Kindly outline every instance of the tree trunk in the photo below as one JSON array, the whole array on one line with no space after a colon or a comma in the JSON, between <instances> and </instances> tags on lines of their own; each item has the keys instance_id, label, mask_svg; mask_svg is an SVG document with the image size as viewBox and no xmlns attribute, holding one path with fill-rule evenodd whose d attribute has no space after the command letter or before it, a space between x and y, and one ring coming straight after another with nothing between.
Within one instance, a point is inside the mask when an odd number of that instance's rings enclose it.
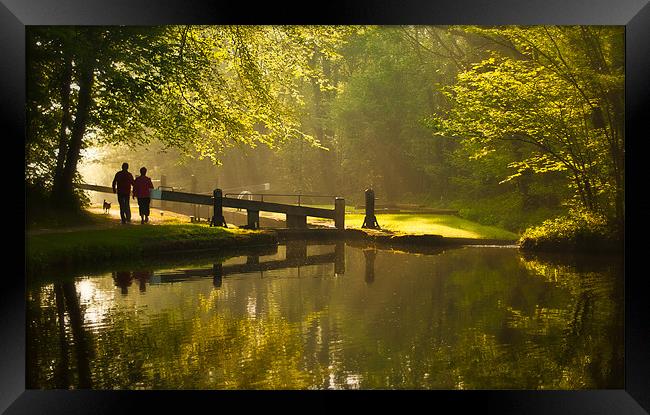
<instances>
[{"instance_id":1,"label":"tree trunk","mask_svg":"<svg viewBox=\"0 0 650 415\"><path fill-rule=\"evenodd\" d=\"M582 206L587 207L587 202L585 194L582 183L582 181L577 172L573 172L573 181L575 185L577 188L577 192L579 197L582 204Z\"/></svg>"},{"instance_id":2,"label":"tree trunk","mask_svg":"<svg viewBox=\"0 0 650 415\"><path fill-rule=\"evenodd\" d=\"M588 202L588 206L589 210L593 211L597 210L598 204L596 198L592 189L591 183L588 177L584 178L585 189Z\"/></svg>"},{"instance_id":3,"label":"tree trunk","mask_svg":"<svg viewBox=\"0 0 650 415\"><path fill-rule=\"evenodd\" d=\"M66 156L66 162L59 181L54 184L55 199L63 206L74 204L75 200L73 189L73 180L76 172L88 117L92 103L92 91L94 79L94 60L91 56L82 66L80 72L78 100L74 123Z\"/></svg>"},{"instance_id":4,"label":"tree trunk","mask_svg":"<svg viewBox=\"0 0 650 415\"><path fill-rule=\"evenodd\" d=\"M593 191L593 187L589 178L586 173L582 172L578 178L578 180L580 183L580 189L582 196L583 202L588 211L593 212L598 211L598 204L595 196Z\"/></svg>"},{"instance_id":5,"label":"tree trunk","mask_svg":"<svg viewBox=\"0 0 650 415\"><path fill-rule=\"evenodd\" d=\"M72 80L72 64L70 55L66 54L64 61L63 72L60 81L60 95L62 110L61 122L59 134L59 139L57 159L54 176L54 183L59 183L63 174L64 165L66 156L66 151L68 147L68 135L66 130L68 129L71 123L70 102L70 88Z\"/></svg>"}]
</instances>

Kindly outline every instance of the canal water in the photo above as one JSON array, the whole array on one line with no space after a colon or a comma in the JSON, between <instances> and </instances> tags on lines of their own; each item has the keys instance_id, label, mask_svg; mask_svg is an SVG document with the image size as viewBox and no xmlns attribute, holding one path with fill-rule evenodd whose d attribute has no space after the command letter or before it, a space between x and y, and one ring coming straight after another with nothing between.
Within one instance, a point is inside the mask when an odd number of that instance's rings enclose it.
<instances>
[{"instance_id":1,"label":"canal water","mask_svg":"<svg viewBox=\"0 0 650 415\"><path fill-rule=\"evenodd\" d=\"M102 272L84 272L55 278L44 275L28 278L27 303L27 388L164 389L598 389L623 388L623 269L621 257L526 256L514 248L466 247L418 254L341 244L316 245L294 242L258 252L250 252L225 260L209 257L124 266Z\"/></svg>"}]
</instances>

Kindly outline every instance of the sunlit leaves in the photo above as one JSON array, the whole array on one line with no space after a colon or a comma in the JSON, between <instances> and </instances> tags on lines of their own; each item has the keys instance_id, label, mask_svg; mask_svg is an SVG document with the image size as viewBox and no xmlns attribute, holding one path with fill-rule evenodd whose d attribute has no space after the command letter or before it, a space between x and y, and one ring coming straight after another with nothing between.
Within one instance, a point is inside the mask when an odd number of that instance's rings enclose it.
<instances>
[{"instance_id":1,"label":"sunlit leaves","mask_svg":"<svg viewBox=\"0 0 650 415\"><path fill-rule=\"evenodd\" d=\"M557 218L544 221L541 225L527 229L520 238L520 243L523 248L528 249L550 250L560 248L567 251L573 251L579 249L590 249L595 251L606 250L612 246L620 246L621 242L608 226L607 218L599 214L583 210L574 209L567 215Z\"/></svg>"},{"instance_id":2,"label":"sunlit leaves","mask_svg":"<svg viewBox=\"0 0 650 415\"><path fill-rule=\"evenodd\" d=\"M190 110L178 114L194 133L189 137L180 137L174 144L190 152L196 152L200 158L207 157L217 161L223 149L236 143L252 146L261 144L274 147L290 139L301 139L318 146L318 141L303 131L298 119L299 111L304 102L300 88L301 79L315 77L326 85L321 73L314 73L308 62L313 51L309 49L312 39L319 39L319 46L328 52L336 42L341 42L343 29L314 27L252 26L212 26L183 28L183 53L184 65L180 68L178 85L175 94L181 96L181 106L187 104ZM164 141L166 137L161 134L160 139ZM179 98L173 95L169 99Z\"/></svg>"},{"instance_id":3,"label":"sunlit leaves","mask_svg":"<svg viewBox=\"0 0 650 415\"><path fill-rule=\"evenodd\" d=\"M479 158L507 143L519 142L527 146L527 154L507 164L515 172L507 177L501 183L520 177L523 172L543 173L566 170L580 197L577 201L591 209L608 206L607 196L599 202L599 198L616 178L612 169L619 168L617 159L621 153L621 108L616 106L617 99L622 99L623 74L619 53L610 41L620 34L620 29L603 29L597 36L590 28L574 27L507 27L490 29L466 28L470 32L487 38L506 49L470 66L458 75L457 82L442 90L452 106L448 114L434 115L428 124L436 135L455 136L479 145L475 158ZM606 107L609 123L601 127L593 115L599 115L602 107ZM600 56L595 56L595 45L599 46Z\"/></svg>"},{"instance_id":4,"label":"sunlit leaves","mask_svg":"<svg viewBox=\"0 0 650 415\"><path fill-rule=\"evenodd\" d=\"M260 144L273 147L291 139L304 140L317 147L318 141L304 132L298 116L304 102L299 83L305 79L314 79L325 89L334 88L320 71L315 71L309 63L315 49L331 59L337 59L336 50L352 29L332 26L323 27L255 26L158 26L152 27L35 28L29 38L31 55L29 72L34 74L29 90L34 104L29 112L30 136L45 135L29 153L35 175L41 174L35 165L37 149L56 146L56 127L60 125L55 77L60 53L69 49L74 64L93 53L94 80L93 99L82 147L97 144L118 144L132 147L156 139L169 146L179 148L188 155L211 159L216 162L226 147L240 144L252 147ZM42 166L41 170L50 171L53 160L50 155L48 164ZM73 104L76 99L74 81L70 86Z\"/></svg>"}]
</instances>

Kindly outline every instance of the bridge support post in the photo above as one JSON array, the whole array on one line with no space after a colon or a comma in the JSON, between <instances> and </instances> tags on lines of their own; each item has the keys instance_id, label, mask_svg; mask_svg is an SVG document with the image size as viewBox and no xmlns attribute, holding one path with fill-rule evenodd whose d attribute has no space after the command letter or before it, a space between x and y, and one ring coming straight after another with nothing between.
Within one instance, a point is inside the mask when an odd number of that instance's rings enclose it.
<instances>
[{"instance_id":1,"label":"bridge support post","mask_svg":"<svg viewBox=\"0 0 650 415\"><path fill-rule=\"evenodd\" d=\"M336 197L335 200L335 227L342 230L345 229L345 198Z\"/></svg>"},{"instance_id":2,"label":"bridge support post","mask_svg":"<svg viewBox=\"0 0 650 415\"><path fill-rule=\"evenodd\" d=\"M259 211L251 210L247 210L247 228L252 229L259 229L260 226Z\"/></svg>"},{"instance_id":3,"label":"bridge support post","mask_svg":"<svg viewBox=\"0 0 650 415\"><path fill-rule=\"evenodd\" d=\"M365 216L362 228L381 229L377 221L375 214L375 195L372 189L369 188L365 190Z\"/></svg>"},{"instance_id":4,"label":"bridge support post","mask_svg":"<svg viewBox=\"0 0 650 415\"><path fill-rule=\"evenodd\" d=\"M211 226L227 227L223 213L223 194L221 189L215 189L213 192L213 214L212 219L210 225Z\"/></svg>"},{"instance_id":5,"label":"bridge support post","mask_svg":"<svg viewBox=\"0 0 650 415\"><path fill-rule=\"evenodd\" d=\"M287 228L295 228L302 229L307 228L307 224L306 217L305 215L296 215L286 214L286 220Z\"/></svg>"}]
</instances>

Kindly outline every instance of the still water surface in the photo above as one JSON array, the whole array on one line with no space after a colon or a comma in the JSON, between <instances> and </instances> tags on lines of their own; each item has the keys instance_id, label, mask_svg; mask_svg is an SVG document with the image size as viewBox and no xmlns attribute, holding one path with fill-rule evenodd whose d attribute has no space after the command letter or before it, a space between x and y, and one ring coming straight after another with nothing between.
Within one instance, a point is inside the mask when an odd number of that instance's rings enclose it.
<instances>
[{"instance_id":1,"label":"still water surface","mask_svg":"<svg viewBox=\"0 0 650 415\"><path fill-rule=\"evenodd\" d=\"M72 276L63 279L33 278L28 285L27 388L166 389L590 389L623 388L623 278L621 257L528 257L511 248L458 248L436 253L418 254L340 245L307 246L296 242L256 255L249 254L222 261L204 259L194 263L126 267L101 274Z\"/></svg>"}]
</instances>

